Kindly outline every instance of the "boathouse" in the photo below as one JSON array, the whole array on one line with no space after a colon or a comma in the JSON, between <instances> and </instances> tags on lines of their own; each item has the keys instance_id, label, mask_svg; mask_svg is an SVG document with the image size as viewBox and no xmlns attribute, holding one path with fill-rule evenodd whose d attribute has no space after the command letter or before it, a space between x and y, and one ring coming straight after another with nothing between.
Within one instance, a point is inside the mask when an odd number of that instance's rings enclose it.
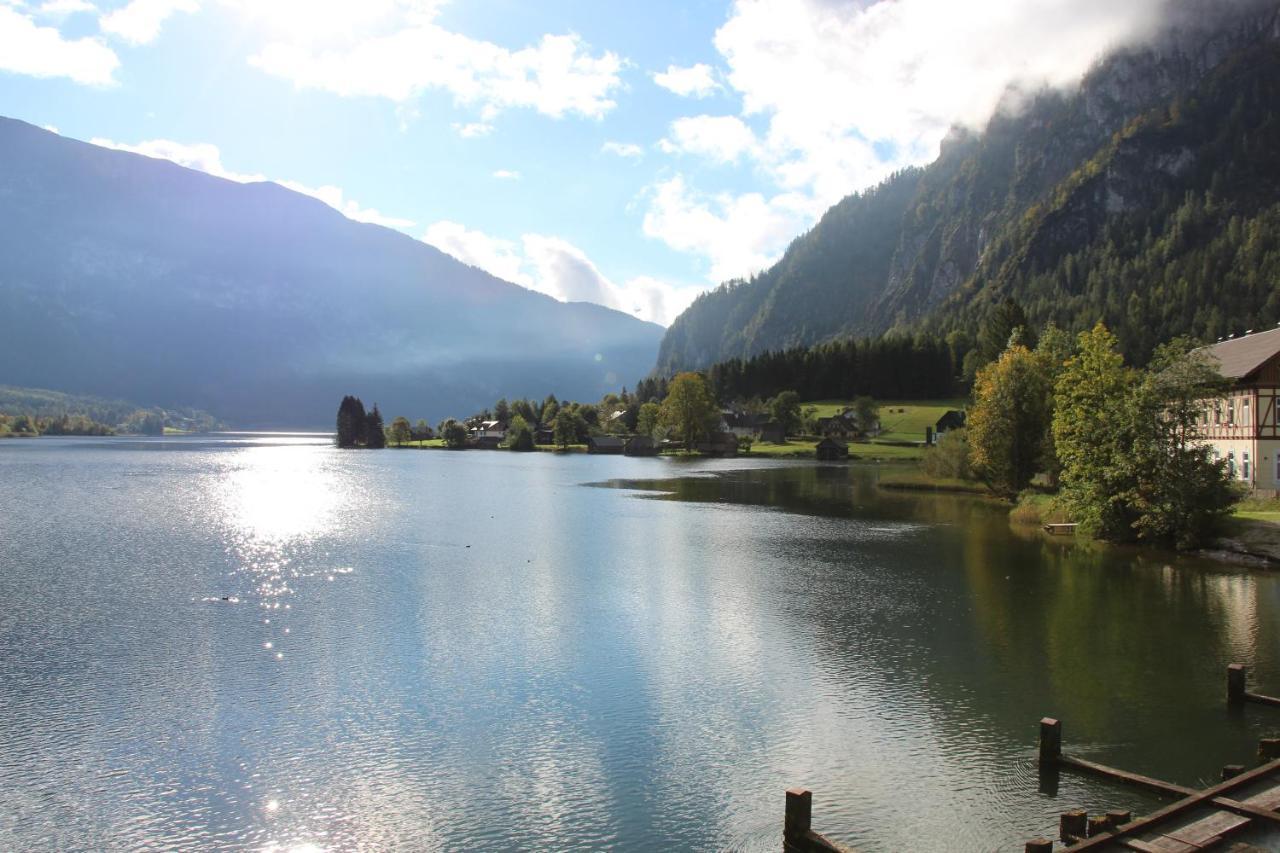
<instances>
[{"instance_id":1,"label":"boathouse","mask_svg":"<svg viewBox=\"0 0 1280 853\"><path fill-rule=\"evenodd\" d=\"M626 441L623 452L628 456L654 456L658 455L659 449L658 444L654 441L652 437L645 435L639 435L633 437Z\"/></svg>"},{"instance_id":2,"label":"boathouse","mask_svg":"<svg viewBox=\"0 0 1280 853\"><path fill-rule=\"evenodd\" d=\"M848 445L844 442L829 436L818 442L815 448L816 459L824 461L836 461L848 458Z\"/></svg>"},{"instance_id":3,"label":"boathouse","mask_svg":"<svg viewBox=\"0 0 1280 853\"><path fill-rule=\"evenodd\" d=\"M608 435L590 436L587 441L587 452L591 454L622 454L625 446L624 439L618 436Z\"/></svg>"},{"instance_id":4,"label":"boathouse","mask_svg":"<svg viewBox=\"0 0 1280 853\"><path fill-rule=\"evenodd\" d=\"M1266 331L1252 332L1224 340L1196 351L1207 356L1230 385L1224 397L1206 402L1199 421L1199 432L1217 460L1224 462L1232 478L1260 493L1274 495L1280 492L1280 433L1277 416L1277 398L1280 394L1280 326Z\"/></svg>"}]
</instances>

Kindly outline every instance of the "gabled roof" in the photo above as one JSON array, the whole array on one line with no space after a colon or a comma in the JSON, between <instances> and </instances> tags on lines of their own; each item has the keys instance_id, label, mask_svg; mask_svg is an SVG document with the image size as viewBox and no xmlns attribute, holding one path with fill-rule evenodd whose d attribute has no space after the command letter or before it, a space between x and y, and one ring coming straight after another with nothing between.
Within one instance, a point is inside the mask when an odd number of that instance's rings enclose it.
<instances>
[{"instance_id":1,"label":"gabled roof","mask_svg":"<svg viewBox=\"0 0 1280 853\"><path fill-rule=\"evenodd\" d=\"M1255 371L1280 352L1280 327L1220 342L1195 350L1207 354L1217 362L1217 367L1222 376L1228 379L1242 379Z\"/></svg>"},{"instance_id":2,"label":"gabled roof","mask_svg":"<svg viewBox=\"0 0 1280 853\"><path fill-rule=\"evenodd\" d=\"M593 436L588 438L588 443L600 447L622 447L626 441L622 438L617 436L605 435Z\"/></svg>"}]
</instances>

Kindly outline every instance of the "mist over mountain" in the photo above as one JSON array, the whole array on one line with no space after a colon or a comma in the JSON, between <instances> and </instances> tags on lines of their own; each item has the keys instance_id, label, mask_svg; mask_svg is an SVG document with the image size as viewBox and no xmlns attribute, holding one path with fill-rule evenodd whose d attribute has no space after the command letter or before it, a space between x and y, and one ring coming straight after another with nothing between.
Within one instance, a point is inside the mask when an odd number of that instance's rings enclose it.
<instances>
[{"instance_id":1,"label":"mist over mountain","mask_svg":"<svg viewBox=\"0 0 1280 853\"><path fill-rule=\"evenodd\" d=\"M230 423L246 426L330 426L342 395L353 393L389 412L429 418L470 414L506 394L594 399L644 374L652 365L662 328L595 304L562 302L493 277L399 232L350 220L321 202L271 183L239 184L158 160L72 140L16 120L0 118L0 382L206 409Z\"/></svg>"},{"instance_id":2,"label":"mist over mountain","mask_svg":"<svg viewBox=\"0 0 1280 853\"><path fill-rule=\"evenodd\" d=\"M910 168L831 207L814 228L794 241L778 264L748 281L730 282L696 300L668 329L658 358L658 373L706 366L717 361L844 337L921 332L949 335L961 353L991 306L1010 296L1022 302L1032 320L1078 329L1102 319L1118 332L1130 356L1141 358L1159 341L1180 333L1212 337L1280 321L1280 58L1280 5L1272 0L1180 0L1167 5L1163 22L1146 40L1102 56L1076 89L1010 93L1009 101L979 132L956 128L944 143L939 158L925 168Z\"/></svg>"}]
</instances>

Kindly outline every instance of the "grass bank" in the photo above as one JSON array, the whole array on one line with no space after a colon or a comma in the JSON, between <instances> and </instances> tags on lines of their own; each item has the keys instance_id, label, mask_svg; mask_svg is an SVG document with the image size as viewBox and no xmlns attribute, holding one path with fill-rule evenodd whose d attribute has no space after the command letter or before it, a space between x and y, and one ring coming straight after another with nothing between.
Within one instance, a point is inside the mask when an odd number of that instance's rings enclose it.
<instances>
[{"instance_id":1,"label":"grass bank","mask_svg":"<svg viewBox=\"0 0 1280 853\"><path fill-rule=\"evenodd\" d=\"M948 410L965 408L967 401L960 399L943 400L901 401L878 401L882 432L872 441L877 442L892 442L896 441L923 442L925 437L925 428L934 426L939 418ZM816 410L818 417L831 417L848 407L852 406L852 400L820 400L803 403L802 408L813 406Z\"/></svg>"}]
</instances>

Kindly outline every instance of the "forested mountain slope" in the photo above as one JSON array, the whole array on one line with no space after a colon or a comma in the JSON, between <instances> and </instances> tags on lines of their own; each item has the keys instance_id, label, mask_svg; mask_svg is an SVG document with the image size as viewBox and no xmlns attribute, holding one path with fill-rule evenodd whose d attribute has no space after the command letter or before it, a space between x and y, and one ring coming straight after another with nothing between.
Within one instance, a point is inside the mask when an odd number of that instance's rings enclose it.
<instances>
[{"instance_id":1,"label":"forested mountain slope","mask_svg":"<svg viewBox=\"0 0 1280 853\"><path fill-rule=\"evenodd\" d=\"M790 247L778 264L748 282L725 285L697 300L668 330L656 365L660 373L833 338L923 331L950 335L961 352L990 307L1010 296L1024 304L1032 321L1077 329L1103 319L1119 334L1130 356L1141 359L1157 341L1182 332L1209 338L1280 321L1280 2L1181 0L1170 4L1164 30L1146 45L1125 48L1101 59L1073 92L1045 91L1017 107L999 111L980 133L954 130L931 165L899 173L874 189L844 199Z\"/></svg>"},{"instance_id":2,"label":"forested mountain slope","mask_svg":"<svg viewBox=\"0 0 1280 853\"><path fill-rule=\"evenodd\" d=\"M594 304L565 303L495 278L400 232L351 221L321 202L271 183L239 184L158 160L89 145L10 119L0 119L0 382L145 401L166 407L196 406L236 425L331 426L340 399L351 392L391 413L433 418L470 414L502 396L546 395L594 399L649 370L662 328Z\"/></svg>"}]
</instances>

